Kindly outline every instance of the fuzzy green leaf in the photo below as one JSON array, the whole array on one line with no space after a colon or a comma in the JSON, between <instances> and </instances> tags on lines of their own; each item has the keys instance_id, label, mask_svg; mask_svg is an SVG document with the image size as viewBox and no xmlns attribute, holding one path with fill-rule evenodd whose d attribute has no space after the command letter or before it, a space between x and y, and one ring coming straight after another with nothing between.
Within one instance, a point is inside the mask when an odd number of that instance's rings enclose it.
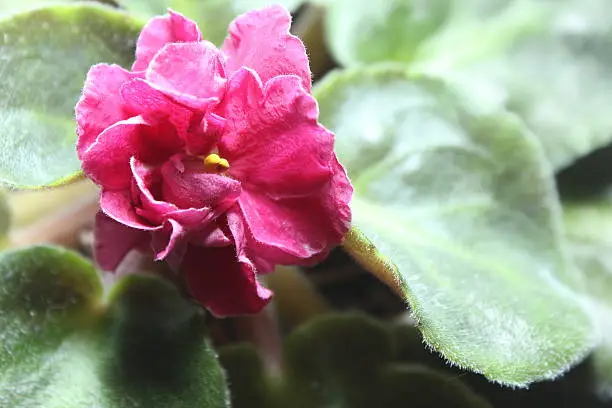
<instances>
[{"instance_id":1,"label":"fuzzy green leaf","mask_svg":"<svg viewBox=\"0 0 612 408\"><path fill-rule=\"evenodd\" d=\"M291 334L286 340L284 349L283 374L273 377L266 375L264 367L251 347L234 346L221 351L221 360L229 375L233 408L282 408L290 406L297 408L368 408L373 407L402 408L408 405L415 408L438 407L487 408L489 404L456 379L416 364L397 363L390 331L380 323L362 316L348 314L323 316L307 323Z\"/></svg>"},{"instance_id":2,"label":"fuzzy green leaf","mask_svg":"<svg viewBox=\"0 0 612 408\"><path fill-rule=\"evenodd\" d=\"M19 1L9 0L0 0L0 16L8 15L20 12L26 11L51 5L56 5L59 3L81 2L88 1L106 4L113 5L114 0L23 0Z\"/></svg>"},{"instance_id":3,"label":"fuzzy green leaf","mask_svg":"<svg viewBox=\"0 0 612 408\"><path fill-rule=\"evenodd\" d=\"M612 101L612 60L608 51L612 45L612 32L609 28L609 2L605 0L564 0L559 2L523 1L504 0L505 6L485 15L473 13L471 18L456 19L449 23L443 32L420 50L419 61L415 68L422 72L432 72L454 81L456 85L464 87L486 109L505 107L520 115L542 142L547 156L556 169L565 167L581 156L612 141L612 117L606 108Z\"/></svg>"},{"instance_id":4,"label":"fuzzy green leaf","mask_svg":"<svg viewBox=\"0 0 612 408\"><path fill-rule=\"evenodd\" d=\"M355 188L352 204L354 226L364 233L345 245L366 267L386 269L375 273L393 275L411 307L426 341L453 363L484 374L488 379L521 387L533 381L557 376L585 356L592 346L592 327L573 290L582 288L580 276L568 264L562 246L558 204L550 171L538 145L515 117L504 114L474 115L441 82L410 76L401 70L383 66L335 73L322 82L315 91L321 110L320 120L336 133L336 148L341 161L347 168Z\"/></svg>"},{"instance_id":5,"label":"fuzzy green leaf","mask_svg":"<svg viewBox=\"0 0 612 408\"><path fill-rule=\"evenodd\" d=\"M421 43L438 30L449 16L453 0L385 0L356 2L352 0L334 0L326 2L327 12L325 23L326 40L335 58L345 66L350 66L385 61L408 62L413 59Z\"/></svg>"},{"instance_id":6,"label":"fuzzy green leaf","mask_svg":"<svg viewBox=\"0 0 612 408\"><path fill-rule=\"evenodd\" d=\"M368 63L390 61L410 64L413 71L440 76L464 88L482 108L491 111L507 108L521 116L544 145L546 155L557 169L567 166L577 158L612 141L612 118L606 107L610 105L612 92L612 62L608 51L612 45L612 32L609 28L609 0L570 0L550 1L528 0L463 0L459 1L437 0L383 0L375 2L354 2L350 0L327 1L328 9L326 37L332 52L338 61L346 67Z\"/></svg>"},{"instance_id":7,"label":"fuzzy green leaf","mask_svg":"<svg viewBox=\"0 0 612 408\"><path fill-rule=\"evenodd\" d=\"M595 350L591 359L595 375L596 390L602 397L612 398L612 201L608 197L588 202L581 202L567 203L564 208L567 233L576 264L586 277L587 289L591 302L593 315L598 325L598 329L601 335L601 343Z\"/></svg>"},{"instance_id":8,"label":"fuzzy green leaf","mask_svg":"<svg viewBox=\"0 0 612 408\"><path fill-rule=\"evenodd\" d=\"M102 288L99 278L91 265L76 254L55 247L36 247L0 254L0 336L0 406L16 408L36 407L45 408L125 408L139 406L174 408L227 408L224 375L210 346L204 339L205 332L200 310L179 294L175 288L158 279L142 276L132 276L121 281L111 294L109 303L102 303Z\"/></svg>"},{"instance_id":9,"label":"fuzzy green leaf","mask_svg":"<svg viewBox=\"0 0 612 408\"><path fill-rule=\"evenodd\" d=\"M91 65L101 62L116 63L128 67L133 60L134 48L140 25L128 16L108 7L92 4L57 5L14 15L0 22L0 70L2 77L0 88L3 97L0 103L0 182L22 187L35 187L53 184L70 177L81 168L76 156L75 139L74 107L80 95L85 77Z\"/></svg>"}]
</instances>

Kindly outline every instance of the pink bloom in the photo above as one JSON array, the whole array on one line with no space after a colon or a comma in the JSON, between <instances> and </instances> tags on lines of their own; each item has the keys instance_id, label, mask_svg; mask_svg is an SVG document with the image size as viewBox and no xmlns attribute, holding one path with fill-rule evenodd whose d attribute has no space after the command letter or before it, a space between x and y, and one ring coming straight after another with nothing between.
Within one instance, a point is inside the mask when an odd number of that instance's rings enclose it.
<instances>
[{"instance_id":1,"label":"pink bloom","mask_svg":"<svg viewBox=\"0 0 612 408\"><path fill-rule=\"evenodd\" d=\"M353 190L333 151L333 134L318 123L318 106L310 94L311 82L308 60L302 42L288 32L291 17L282 7L274 6L240 15L230 26L229 35L220 50L203 39L195 23L172 10L168 15L151 19L138 39L135 61L131 72L115 65L99 64L90 69L76 112L78 127L77 151L85 173L101 187L101 211L97 217L95 255L102 269L114 271L130 250L151 251L157 260L166 260L185 281L193 297L218 316L257 312L270 301L271 293L259 283L255 275L272 271L276 264L308 265L324 257L341 242L352 218L348 204Z\"/></svg>"}]
</instances>

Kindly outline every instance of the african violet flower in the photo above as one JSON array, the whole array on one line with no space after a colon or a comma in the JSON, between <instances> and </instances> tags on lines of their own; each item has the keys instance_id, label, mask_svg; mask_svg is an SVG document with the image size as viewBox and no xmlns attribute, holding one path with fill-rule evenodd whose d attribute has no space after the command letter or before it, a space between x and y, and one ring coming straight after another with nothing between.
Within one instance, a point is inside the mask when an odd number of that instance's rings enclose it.
<instances>
[{"instance_id":1,"label":"african violet flower","mask_svg":"<svg viewBox=\"0 0 612 408\"><path fill-rule=\"evenodd\" d=\"M272 294L257 281L256 274L271 272L276 264L307 265L325 257L331 248L341 242L349 226L352 188L333 151L333 135L317 122L318 106L310 94L311 78L303 42L288 32L291 17L282 7L274 6L240 15L230 26L229 35L220 50L202 38L196 23L175 12L151 20L144 28L137 42L136 59L130 72L116 65L99 64L90 69L76 112L78 127L77 151L85 174L101 187L100 209L95 226L95 256L102 269L114 271L130 250L152 251L156 260L166 260L185 281L193 297L218 316L258 312L269 300Z\"/></svg>"}]
</instances>

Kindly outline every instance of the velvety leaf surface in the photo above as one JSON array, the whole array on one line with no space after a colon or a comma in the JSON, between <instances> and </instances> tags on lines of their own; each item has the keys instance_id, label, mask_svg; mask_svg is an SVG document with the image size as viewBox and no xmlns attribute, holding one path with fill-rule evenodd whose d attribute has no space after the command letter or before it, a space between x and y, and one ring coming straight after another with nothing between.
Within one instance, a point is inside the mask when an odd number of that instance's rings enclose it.
<instances>
[{"instance_id":1,"label":"velvety leaf surface","mask_svg":"<svg viewBox=\"0 0 612 408\"><path fill-rule=\"evenodd\" d=\"M407 406L416 407L489 407L488 403L454 378L416 364L396 363L395 344L388 328L373 320L357 315L325 315L307 323L288 336L285 344L283 370L282 374L275 376L266 375L264 367L253 349L248 346L231 346L221 351L221 361L228 373L234 408L274 408L278 407L315 408L352 408L381 407L398 408Z\"/></svg>"},{"instance_id":2,"label":"velvety leaf surface","mask_svg":"<svg viewBox=\"0 0 612 408\"><path fill-rule=\"evenodd\" d=\"M413 70L442 76L465 88L484 109L493 110L506 107L522 116L544 145L547 156L556 168L564 167L588 152L612 141L612 117L607 110L612 98L612 61L608 55L612 43L612 31L609 24L609 0L570 0L550 1L528 0L464 0L460 1L386 0L375 2L353 2L349 0L328 1L327 40L336 59L345 66L384 61L410 63Z\"/></svg>"},{"instance_id":3,"label":"velvety leaf surface","mask_svg":"<svg viewBox=\"0 0 612 408\"><path fill-rule=\"evenodd\" d=\"M20 1L8 0L0 0L0 16L9 15L15 13L29 10L55 4L62 3L78 2L89 1L107 4L112 5L114 0L24 0Z\"/></svg>"},{"instance_id":4,"label":"velvety leaf surface","mask_svg":"<svg viewBox=\"0 0 612 408\"><path fill-rule=\"evenodd\" d=\"M135 42L141 25L124 14L105 6L91 4L57 5L17 14L0 22L0 70L2 77L0 88L3 97L0 103L0 182L18 186L33 187L51 184L71 176L81 168L74 147L76 139L74 117L74 106L79 97L85 76L91 65L101 62L116 63L128 67L132 62Z\"/></svg>"},{"instance_id":5,"label":"velvety leaf surface","mask_svg":"<svg viewBox=\"0 0 612 408\"><path fill-rule=\"evenodd\" d=\"M168 284L152 277L133 276L122 281L114 288L107 303L102 302L102 286L93 266L76 254L55 247L35 247L0 254L0 332L0 406L16 408L125 408L139 406L222 408L227 407L224 375L211 348L207 342L200 310Z\"/></svg>"},{"instance_id":6,"label":"velvety leaf surface","mask_svg":"<svg viewBox=\"0 0 612 408\"><path fill-rule=\"evenodd\" d=\"M557 2L521 1L505 1L505 7L485 16L474 14L474 18L458 20L448 26L441 35L421 50L420 62L415 68L428 72L436 72L464 87L487 109L504 106L521 116L542 142L547 156L557 169L569 165L577 158L612 141L612 117L607 108L612 101L612 62L609 51L612 46L612 31L609 24L609 2L605 0L565 0Z\"/></svg>"},{"instance_id":7,"label":"velvety leaf surface","mask_svg":"<svg viewBox=\"0 0 612 408\"><path fill-rule=\"evenodd\" d=\"M347 168L355 189L352 205L354 226L363 232L348 240L345 246L362 264L376 273L394 276L409 303L427 342L453 363L484 374L489 379L521 387L535 380L556 377L584 356L593 344L591 324L573 289L581 289L581 277L567 262L562 245L558 204L549 169L537 144L515 117L506 114L476 115L461 105L461 99L440 82L408 76L403 70L383 66L335 73L322 82L315 91L321 110L321 121L336 133L336 148L341 161Z\"/></svg>"},{"instance_id":8,"label":"velvety leaf surface","mask_svg":"<svg viewBox=\"0 0 612 408\"><path fill-rule=\"evenodd\" d=\"M570 240L573 254L577 266L586 276L587 288L592 304L592 311L597 323L601 338L601 343L595 350L592 357L592 362L595 373L597 390L599 394L607 398L612 397L612 200L603 198L597 201L567 203L565 207L565 217L567 234Z\"/></svg>"},{"instance_id":9,"label":"velvety leaf surface","mask_svg":"<svg viewBox=\"0 0 612 408\"><path fill-rule=\"evenodd\" d=\"M452 0L380 0L376 1L330 0L326 2L327 8L325 23L327 42L334 57L344 66L349 66L384 61L410 62L413 58L419 46L443 25L451 12Z\"/></svg>"},{"instance_id":10,"label":"velvety leaf surface","mask_svg":"<svg viewBox=\"0 0 612 408\"><path fill-rule=\"evenodd\" d=\"M203 34L203 38L220 46L226 36L229 24L237 15L252 9L264 7L273 4L280 4L291 10L295 9L303 0L178 0L118 0L119 4L126 9L147 18L157 15L166 13L167 9L171 8L183 14L197 22Z\"/></svg>"}]
</instances>

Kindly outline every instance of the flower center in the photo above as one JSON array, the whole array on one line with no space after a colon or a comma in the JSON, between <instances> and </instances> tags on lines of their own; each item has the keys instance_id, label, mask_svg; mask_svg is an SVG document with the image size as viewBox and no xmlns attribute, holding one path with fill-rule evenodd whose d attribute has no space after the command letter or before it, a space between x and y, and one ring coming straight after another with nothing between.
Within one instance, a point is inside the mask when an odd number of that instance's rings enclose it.
<instances>
[{"instance_id":1,"label":"flower center","mask_svg":"<svg viewBox=\"0 0 612 408\"><path fill-rule=\"evenodd\" d=\"M203 161L205 168L207 172L213 172L218 173L227 171L230 167L229 163L226 159L222 158L216 153L212 153L205 157Z\"/></svg>"}]
</instances>

